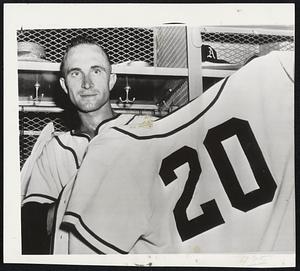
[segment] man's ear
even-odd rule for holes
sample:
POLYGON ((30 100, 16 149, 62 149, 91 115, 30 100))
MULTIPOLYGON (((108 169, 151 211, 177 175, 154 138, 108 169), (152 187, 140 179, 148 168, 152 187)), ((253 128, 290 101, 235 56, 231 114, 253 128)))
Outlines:
POLYGON ((68 94, 68 90, 65 83, 65 80, 62 76, 60 79, 60 84, 65 93, 68 94))
POLYGON ((109 86, 109 90, 113 90, 111 89, 113 88, 115 84, 117 79, 117 75, 113 73, 111 73, 110 76, 109 86))

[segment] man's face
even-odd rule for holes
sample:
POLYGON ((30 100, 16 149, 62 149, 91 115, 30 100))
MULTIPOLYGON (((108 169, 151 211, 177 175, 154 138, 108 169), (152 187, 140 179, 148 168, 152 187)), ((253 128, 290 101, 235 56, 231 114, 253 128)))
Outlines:
POLYGON ((64 65, 64 70, 65 78, 60 79, 61 85, 64 90, 69 96, 71 101, 76 107, 76 108, 82 112, 92 112, 98 110, 105 104, 109 102, 109 93, 114 85, 116 79, 115 75, 110 73, 110 64, 105 54, 99 46, 91 44, 80 44, 70 49, 66 57, 64 65))

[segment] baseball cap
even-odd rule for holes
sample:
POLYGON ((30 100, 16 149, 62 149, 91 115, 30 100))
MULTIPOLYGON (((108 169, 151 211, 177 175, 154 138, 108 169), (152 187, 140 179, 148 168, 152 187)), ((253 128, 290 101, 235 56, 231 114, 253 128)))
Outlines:
POLYGON ((220 59, 217 58, 217 53, 215 49, 209 45, 204 45, 204 43, 201 47, 202 62, 222 63, 224 63, 231 64, 228 61, 220 59))

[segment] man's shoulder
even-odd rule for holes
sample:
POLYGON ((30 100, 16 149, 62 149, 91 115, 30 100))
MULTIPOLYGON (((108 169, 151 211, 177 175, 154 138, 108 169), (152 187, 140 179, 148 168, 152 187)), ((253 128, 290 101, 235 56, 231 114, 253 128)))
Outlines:
POLYGON ((68 139, 72 137, 69 131, 56 131, 54 123, 50 122, 43 128, 37 140, 36 145, 40 145, 43 149, 49 149, 56 148, 58 144, 59 141, 65 142, 70 140, 68 139))

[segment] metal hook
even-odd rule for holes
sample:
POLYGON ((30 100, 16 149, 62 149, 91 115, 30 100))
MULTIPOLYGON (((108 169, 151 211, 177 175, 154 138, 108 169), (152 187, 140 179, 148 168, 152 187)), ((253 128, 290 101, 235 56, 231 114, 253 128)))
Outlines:
POLYGON ((44 95, 44 94, 43 92, 39 98, 39 89, 41 85, 40 84, 38 80, 38 75, 36 75, 36 81, 34 85, 35 89, 35 97, 33 98, 32 94, 30 97, 31 101, 32 99, 35 103, 37 101, 41 101, 43 99, 44 95))
POLYGON ((34 86, 36 91, 35 92, 35 98, 33 99, 37 100, 38 98, 38 92, 40 87, 40 83, 37 81, 39 80, 37 80, 34 86))
POLYGON ((129 92, 131 88, 128 83, 128 78, 126 75, 126 87, 125 85, 124 89, 126 92, 126 98, 123 100, 120 96, 119 99, 122 103, 132 103, 134 102, 136 98, 134 96, 132 100, 129 99, 129 92))

